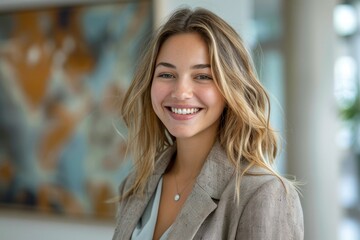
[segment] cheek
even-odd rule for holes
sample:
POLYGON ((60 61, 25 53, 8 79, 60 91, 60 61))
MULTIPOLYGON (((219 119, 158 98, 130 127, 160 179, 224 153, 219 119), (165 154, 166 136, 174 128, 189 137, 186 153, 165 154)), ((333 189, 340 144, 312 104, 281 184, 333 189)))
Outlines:
POLYGON ((164 97, 165 92, 163 86, 155 81, 153 81, 151 88, 151 100, 154 111, 157 112, 158 109, 161 108, 161 104, 165 96, 164 97))
POLYGON ((202 91, 202 99, 204 99, 205 100, 207 105, 220 108, 220 110, 224 108, 225 104, 225 101, 223 97, 217 88, 209 88, 211 89, 207 89, 207 91, 202 91))
POLYGON ((156 96, 157 96, 156 92, 156 88, 154 87, 154 83, 152 83, 151 88, 151 101, 153 109, 155 110, 156 100, 156 96))

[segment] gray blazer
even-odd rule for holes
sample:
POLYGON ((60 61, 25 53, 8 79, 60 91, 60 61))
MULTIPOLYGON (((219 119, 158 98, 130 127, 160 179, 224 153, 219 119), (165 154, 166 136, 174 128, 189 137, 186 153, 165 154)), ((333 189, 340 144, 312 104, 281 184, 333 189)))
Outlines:
MULTIPOLYGON (((253 167, 250 171, 263 174, 257 176, 247 175, 242 178, 239 205, 234 201, 235 191, 235 183, 234 168, 228 160, 225 152, 218 142, 213 147, 198 177, 191 193, 177 217, 167 239, 212 239, 217 240, 221 239, 228 240, 232 239, 253 240, 302 240, 304 235, 302 210, 298 195, 293 186, 285 180, 287 192, 279 179, 258 167, 253 167)), ((176 148, 172 147, 165 151, 157 160, 154 174, 149 179, 144 196, 133 195, 121 201, 118 208, 117 221, 113 240, 129 240, 133 231, 156 188, 160 178, 166 169, 176 148)), ((120 194, 124 193, 133 183, 134 175, 130 175, 120 187, 120 194)))

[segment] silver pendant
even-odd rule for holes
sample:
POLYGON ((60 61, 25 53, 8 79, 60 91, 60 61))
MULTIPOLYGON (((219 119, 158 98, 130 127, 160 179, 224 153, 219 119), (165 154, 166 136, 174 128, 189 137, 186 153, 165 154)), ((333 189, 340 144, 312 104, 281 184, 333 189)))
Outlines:
POLYGON ((176 201, 179 201, 180 197, 179 193, 178 195, 177 193, 174 197, 175 202, 176 201))

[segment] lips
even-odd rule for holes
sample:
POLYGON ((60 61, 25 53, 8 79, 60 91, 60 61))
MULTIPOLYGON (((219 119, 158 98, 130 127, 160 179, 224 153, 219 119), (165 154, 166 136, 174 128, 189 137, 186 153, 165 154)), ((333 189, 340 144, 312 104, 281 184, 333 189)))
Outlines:
POLYGON ((168 110, 168 111, 171 117, 175 120, 179 121, 183 121, 192 119, 198 115, 201 110, 202 112, 202 108, 197 107, 189 105, 173 105, 169 106, 170 105, 164 107, 168 110))

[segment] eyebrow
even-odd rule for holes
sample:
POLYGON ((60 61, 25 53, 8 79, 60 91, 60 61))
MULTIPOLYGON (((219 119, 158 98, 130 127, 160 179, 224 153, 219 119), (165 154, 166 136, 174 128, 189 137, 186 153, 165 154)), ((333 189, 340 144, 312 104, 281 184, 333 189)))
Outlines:
MULTIPOLYGON (((198 64, 194 65, 190 68, 193 69, 200 69, 211 68, 211 65, 209 64, 198 64)), ((162 66, 170 68, 176 69, 176 66, 172 64, 165 62, 161 62, 157 64, 155 68, 160 67, 158 66, 162 66)))
POLYGON ((211 68, 211 65, 209 64, 198 64, 193 66, 192 65, 191 69, 198 69, 211 68))

